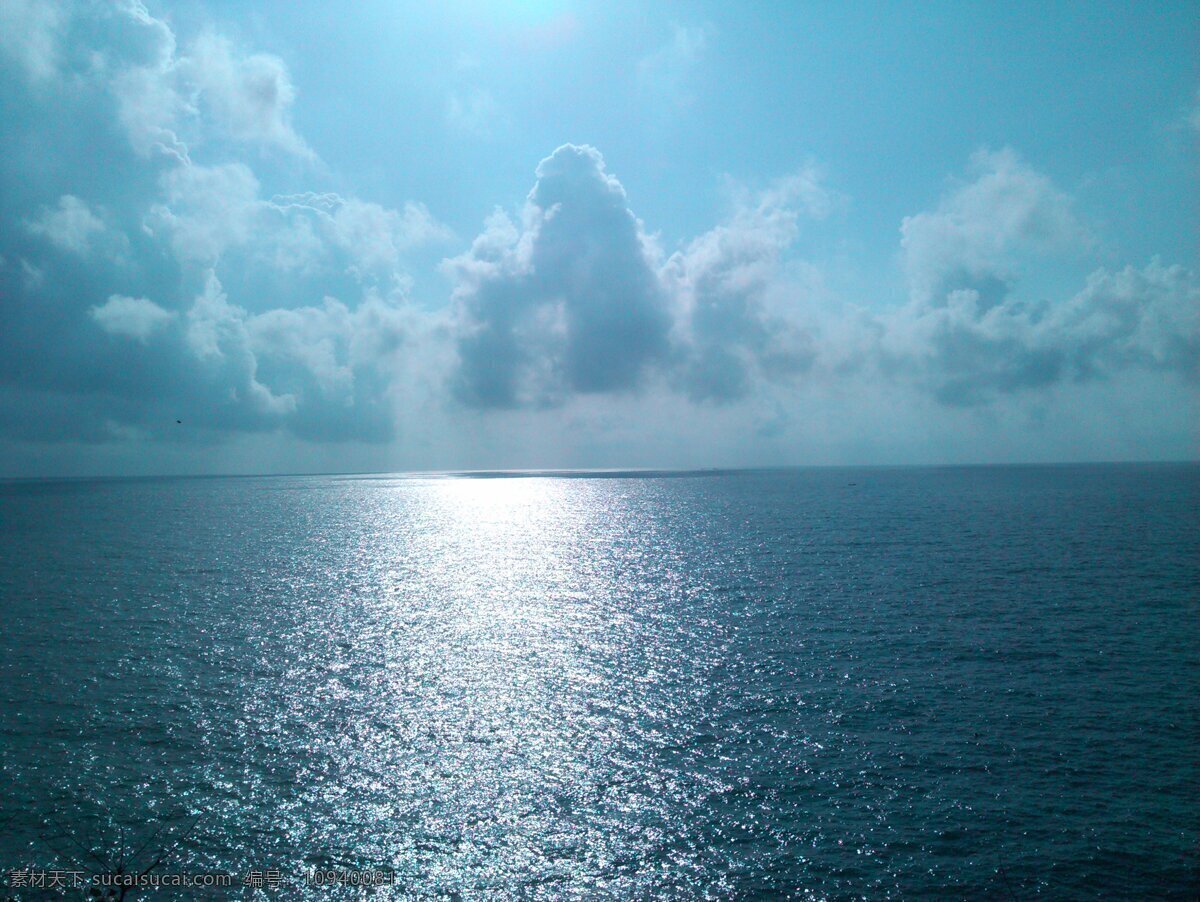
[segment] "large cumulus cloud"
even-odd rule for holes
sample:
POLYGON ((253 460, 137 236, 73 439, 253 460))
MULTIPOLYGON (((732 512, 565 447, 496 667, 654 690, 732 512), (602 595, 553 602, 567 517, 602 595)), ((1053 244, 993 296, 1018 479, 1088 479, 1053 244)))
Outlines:
POLYGON ((630 209, 626 193, 594 147, 563 145, 537 167, 537 179, 517 223, 498 210, 467 253, 445 264, 455 281, 459 366, 453 386, 460 401, 482 408, 556 405, 577 394, 628 393, 651 381, 672 385, 693 400, 724 402, 744 397, 756 379, 785 378, 804 370, 812 360, 811 336, 801 323, 800 297, 787 298, 781 279, 781 257, 796 235, 798 218, 824 214, 830 198, 811 169, 785 179, 757 196, 743 198, 730 222, 703 235, 667 258, 630 209))
POLYGON ((460 369, 454 386, 459 397, 471 406, 496 407, 553 403, 572 392, 590 393, 628 390, 637 386, 647 370, 667 357, 670 322, 667 300, 657 277, 654 250, 628 206, 621 183, 607 173, 601 156, 594 148, 563 145, 537 167, 537 181, 524 210, 520 229, 504 213, 497 213, 467 254, 446 263, 457 284, 460 369))
POLYGON ((98 441, 147 437, 212 439, 228 432, 283 430, 311 440, 387 440, 394 435, 397 360, 426 326, 411 313, 404 256, 417 247, 446 240, 450 233, 417 201, 395 209, 361 199, 305 190, 278 196, 264 193, 253 159, 299 160, 297 189, 313 176, 314 153, 290 124, 296 92, 280 58, 241 51, 227 38, 207 30, 182 43, 169 26, 135 0, 77 6, 5 4, 5 23, 26 29, 30 40, 0 42, 0 95, 13 116, 4 124, 7 152, 0 166, 0 384, 0 430, 23 439, 98 441))
POLYGON ((971 162, 971 179, 956 186, 932 210, 906 218, 901 226, 903 257, 909 281, 910 301, 899 309, 881 316, 880 358, 889 371, 911 377, 945 403, 958 406, 985 403, 998 395, 1044 388, 1057 383, 1101 380, 1132 368, 1160 370, 1194 381, 1197 371, 1199 285, 1193 272, 1155 260, 1143 266, 1093 270, 1078 291, 1059 297, 1038 297, 1023 289, 1021 274, 1056 256, 1077 255, 1092 239, 1074 213, 1069 196, 1009 150, 977 153, 971 162))

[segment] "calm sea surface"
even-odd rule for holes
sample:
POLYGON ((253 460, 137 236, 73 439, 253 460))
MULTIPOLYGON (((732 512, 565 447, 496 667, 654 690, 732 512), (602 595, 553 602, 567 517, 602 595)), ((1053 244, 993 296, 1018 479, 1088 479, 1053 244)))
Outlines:
POLYGON ((1195 898, 1200 878, 1200 465, 804 470, 576 478, 332 477, 0 482, 0 887, 17 867, 102 869, 99 863, 171 853, 157 873, 280 869, 283 896, 331 894, 304 884, 314 869, 391 869, 399 892, 472 898, 812 895, 818 897, 1195 898))

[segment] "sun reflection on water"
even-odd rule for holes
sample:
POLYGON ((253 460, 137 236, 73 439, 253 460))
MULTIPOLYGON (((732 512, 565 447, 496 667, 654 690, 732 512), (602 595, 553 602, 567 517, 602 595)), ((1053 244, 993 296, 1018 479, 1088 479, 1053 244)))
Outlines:
MULTIPOLYGON (((692 697, 675 686, 663 691, 672 663, 659 659, 667 644, 656 641, 654 606, 670 598, 661 588, 679 585, 667 572, 628 579, 645 568, 643 545, 654 532, 640 517, 635 495, 553 478, 399 480, 362 511, 354 536, 327 537, 358 542, 353 566, 322 574, 323 583, 347 589, 321 611, 295 612, 287 643, 290 665, 272 687, 292 694, 275 729, 282 755, 304 761, 296 775, 297 799, 283 809, 297 830, 319 823, 321 836, 305 836, 306 848, 328 850, 305 865, 392 863, 423 885, 446 888, 518 886, 532 873, 549 882, 596 887, 632 884, 620 861, 667 841, 693 787, 673 768, 647 766, 692 697), (635 594, 649 576, 659 597, 635 594), (326 809, 327 816, 313 818, 313 806, 326 809)), ((251 705, 250 720, 279 713, 278 699, 251 705)), ((703 685, 697 668, 687 668, 689 687, 703 685)))

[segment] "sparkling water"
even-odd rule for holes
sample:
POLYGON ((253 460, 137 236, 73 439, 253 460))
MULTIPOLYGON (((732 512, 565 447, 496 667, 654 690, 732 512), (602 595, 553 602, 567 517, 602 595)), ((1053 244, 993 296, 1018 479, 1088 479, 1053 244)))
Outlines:
POLYGON ((398 892, 471 898, 810 895, 821 897, 1195 897, 1200 826, 1200 465, 1116 465, 643 473, 25 481, 0 483, 0 867, 103 869, 115 861, 165 872, 276 872, 286 896, 330 893, 310 885, 313 872, 388 872, 398 892))

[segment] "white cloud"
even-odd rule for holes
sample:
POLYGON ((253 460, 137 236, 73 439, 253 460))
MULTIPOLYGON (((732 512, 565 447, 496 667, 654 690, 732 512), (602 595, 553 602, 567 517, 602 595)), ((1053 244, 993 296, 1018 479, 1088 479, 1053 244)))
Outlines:
POLYGON ((150 15, 139 1, 133 0, 113 6, 98 17, 106 39, 95 55, 94 68, 109 80, 109 87, 117 101, 119 118, 135 151, 144 157, 160 151, 181 164, 190 161, 190 145, 216 139, 227 139, 279 149, 308 160, 316 156, 291 125, 291 108, 297 94, 283 60, 268 54, 240 55, 228 39, 211 31, 203 33, 180 55, 174 33, 165 22, 150 15))
POLYGON ((351 198, 340 202, 331 213, 332 234, 337 244, 352 255, 359 265, 368 269, 377 268, 398 269, 403 252, 426 243, 445 240, 452 236, 449 229, 434 219, 423 204, 407 202, 402 211, 386 208, 380 205, 351 198))
POLYGON ((952 405, 986 404, 1001 395, 1046 388, 1057 383, 1102 380, 1133 368, 1167 370, 1193 381, 1200 373, 1200 330, 1197 326, 1200 307, 1200 286, 1194 274, 1179 266, 1168 267, 1154 261, 1141 269, 1129 267, 1115 273, 1102 269, 1094 271, 1081 291, 1063 301, 1032 304, 1011 296, 994 305, 981 304, 979 292, 969 289, 951 291, 940 306, 909 306, 882 320, 886 328, 881 349, 900 370, 909 372, 932 390, 939 400, 952 405))
POLYGON ((67 17, 62 5, 54 0, 5 0, 0 6, 0 53, 14 59, 24 70, 28 77, 36 81, 47 79, 56 74, 60 54, 59 43, 62 29, 67 17))
POLYGON ((97 25, 104 29, 105 40, 94 56, 98 63, 97 74, 108 78, 110 89, 117 102, 118 120, 124 128, 134 151, 143 157, 161 153, 178 162, 187 162, 189 154, 188 147, 178 133, 180 128, 198 114, 179 87, 175 34, 165 22, 152 16, 138 0, 130 0, 112 6, 97 25))
POLYGON ((811 290, 783 269, 783 256, 798 234, 801 215, 816 219, 828 211, 833 201, 814 167, 806 167, 755 196, 737 190, 737 206, 730 221, 705 233, 670 258, 661 272, 674 300, 676 319, 675 337, 684 360, 680 383, 693 399, 728 402, 748 394, 756 378, 787 378, 810 366, 814 357, 812 328, 805 323, 804 303, 811 290))
POLYGON ((294 130, 289 119, 296 94, 286 67, 279 58, 266 54, 238 55, 229 40, 213 32, 207 32, 196 40, 178 66, 187 86, 193 90, 200 105, 207 110, 226 134, 238 140, 272 145, 301 157, 314 158, 313 152, 294 130))
POLYGON ((164 309, 147 298, 112 295, 105 304, 91 308, 90 317, 105 331, 111 334, 132 338, 144 343, 156 332, 166 327, 175 317, 176 313, 164 309))
POLYGON ((174 249, 180 259, 210 265, 217 261, 226 248, 245 244, 258 234, 253 227, 262 207, 258 197, 258 182, 249 168, 240 162, 218 166, 185 165, 172 169, 162 177, 162 186, 166 203, 155 205, 148 221, 152 229, 161 225, 169 231, 174 249))
POLYGON ((326 440, 364 439, 379 440, 391 437, 396 423, 391 409, 400 365, 399 352, 410 336, 426 327, 414 311, 370 291, 355 308, 328 296, 321 305, 273 309, 254 315, 229 302, 217 277, 210 273, 205 288, 187 314, 186 342, 193 355, 231 391, 232 401, 247 408, 260 425, 283 425, 302 437, 326 440))
POLYGON ((296 410, 296 397, 287 394, 277 395, 258 379, 258 364, 246 325, 246 310, 230 304, 215 273, 210 272, 203 290, 187 313, 186 342, 193 354, 211 367, 222 370, 230 390, 231 399, 238 403, 247 403, 255 413, 276 418, 296 410))
POLYGON ((126 70, 114 76, 111 87, 117 101, 119 120, 125 129, 132 147, 137 154, 147 157, 160 152, 180 163, 189 163, 189 149, 177 132, 179 120, 194 111, 177 91, 168 73, 154 67, 138 67, 126 70))
POLYGON ((73 195, 65 195, 60 198, 57 208, 43 208, 39 215, 28 227, 31 232, 44 237, 59 248, 81 255, 85 254, 90 250, 93 239, 105 230, 103 222, 91 211, 86 203, 73 195))
POLYGON ((1079 377, 1108 374, 1132 365, 1175 370, 1194 377, 1200 376, 1200 282, 1194 273, 1179 265, 1166 266, 1156 259, 1140 269, 1129 265, 1115 273, 1103 268, 1092 273, 1081 291, 1064 304, 1053 310, 1042 326, 1043 337, 1060 344, 1079 377))
POLYGON ((972 181, 961 183, 941 199, 936 209, 904 218, 901 229, 904 262, 914 299, 936 303, 940 294, 994 280, 1006 281, 1013 276, 1016 263, 1026 254, 1041 254, 1081 247, 1088 243, 1088 234, 1075 217, 1071 199, 1042 174, 1023 163, 1011 149, 978 152, 971 158, 972 181))
POLYGON ((337 252, 345 260, 347 271, 363 282, 386 281, 402 283, 403 258, 407 253, 421 246, 447 241, 454 236, 451 230, 433 216, 423 204, 407 201, 401 211, 331 193, 309 194, 274 197, 264 208, 276 215, 257 236, 260 243, 273 247, 272 258, 293 268, 307 268, 337 252))
POLYGON ((912 300, 905 306, 876 318, 878 337, 876 365, 891 378, 912 378, 944 403, 959 406, 989 404, 1002 395, 1042 390, 1057 384, 1106 379, 1131 368, 1168 370, 1188 380, 1197 376, 1197 309, 1200 304, 1195 274, 1154 261, 1140 270, 1129 266, 1116 274, 1101 268, 1090 275, 1083 290, 1068 298, 1031 300, 1022 290, 1017 265, 1022 259, 1073 256, 1091 240, 1087 229, 1074 215, 1071 197, 1008 150, 978 153, 971 160, 975 178, 943 197, 935 209, 904 218, 901 231, 912 300))
POLYGON ((252 345, 258 355, 297 364, 314 379, 320 390, 327 395, 340 397, 347 403, 352 402, 356 370, 390 367, 394 356, 414 329, 413 316, 411 312, 376 295, 370 295, 354 310, 336 298, 326 297, 321 306, 271 310, 247 319, 247 326, 252 345))
POLYGON ((665 359, 668 352, 669 312, 656 271, 656 253, 627 205, 624 189, 606 170, 601 155, 592 147, 564 145, 539 164, 520 232, 505 216, 493 216, 470 252, 446 263, 447 272, 455 279, 460 365, 456 382, 459 399, 478 407, 557 404, 569 393, 623 392, 636 388, 649 368, 665 359))
POLYGON ((436 220, 422 204, 408 202, 399 210, 333 194, 308 193, 260 199, 258 182, 249 168, 240 163, 209 167, 190 164, 171 169, 161 180, 165 202, 154 205, 144 223, 149 234, 169 239, 175 256, 183 263, 208 268, 229 265, 250 266, 257 277, 270 279, 273 272, 304 281, 347 276, 363 287, 381 286, 392 292, 406 289, 410 281, 405 271, 405 256, 420 245, 448 240, 452 236, 448 228, 436 220))
POLYGON ((188 164, 171 170, 161 179, 166 202, 154 206, 147 222, 151 229, 167 229, 179 258, 211 266, 230 248, 249 248, 257 259, 283 270, 311 272, 331 262, 336 253, 355 276, 364 281, 384 276, 386 282, 399 279, 405 254, 422 245, 444 241, 453 236, 448 228, 433 217, 423 204, 408 201, 401 210, 334 194, 306 194, 260 199, 258 181, 243 163, 209 167, 188 164))

